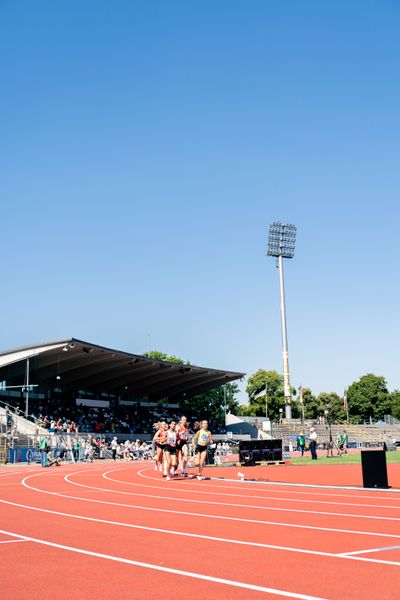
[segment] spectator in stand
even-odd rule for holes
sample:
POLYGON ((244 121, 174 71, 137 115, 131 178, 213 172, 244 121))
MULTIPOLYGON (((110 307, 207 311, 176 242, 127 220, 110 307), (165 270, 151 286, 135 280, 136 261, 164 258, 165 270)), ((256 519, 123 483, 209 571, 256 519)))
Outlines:
POLYGON ((85 447, 85 460, 88 461, 93 462, 94 458, 94 449, 92 445, 89 441, 87 441, 85 447))
POLYGON ((122 458, 125 460, 133 460, 133 457, 131 453, 131 444, 129 440, 127 439, 122 446, 122 458))
POLYGON ((115 436, 111 442, 110 446, 112 454, 112 458, 115 462, 116 458, 117 450, 118 445, 117 436, 116 438, 115 436))
POLYGON ((124 447, 122 443, 120 444, 118 444, 116 450, 116 455, 119 460, 121 460, 123 457, 124 447))

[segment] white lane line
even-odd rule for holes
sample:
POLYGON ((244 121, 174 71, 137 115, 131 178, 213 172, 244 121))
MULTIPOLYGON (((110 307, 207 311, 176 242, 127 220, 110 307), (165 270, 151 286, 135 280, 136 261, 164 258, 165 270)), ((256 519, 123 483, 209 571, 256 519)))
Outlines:
MULTIPOLYGON (((179 532, 176 530, 166 530, 158 528, 154 528, 128 523, 107 520, 68 513, 21 504, 9 501, 0 500, 1 503, 25 509, 79 520, 99 523, 108 525, 125 527, 127 528, 144 530, 171 535, 196 538, 231 544, 245 545, 255 547, 260 547, 264 549, 272 549, 280 551, 320 556, 331 558, 360 561, 393 566, 400 567, 400 562, 377 559, 373 559, 327 552, 280 546, 271 545, 224 538, 217 538, 204 535, 179 532)), ((4 533, 0 529, 0 533, 4 533)))
POLYGON ((179 531, 159 528, 98 518, 52 510, 29 506, 16 503, 7 502, 4 503, 15 505, 17 507, 69 518, 86 521, 127 528, 166 534, 175 536, 192 538, 209 541, 221 542, 229 544, 234 544, 254 547, 266 549, 271 549, 306 554, 328 556, 328 557, 337 556, 336 554, 291 547, 232 539, 179 531))
MULTIPOLYGON (((234 494, 216 491, 213 492, 204 490, 205 487, 215 490, 225 489, 245 491, 256 491, 253 489, 249 488, 244 485, 237 486, 231 485, 227 486, 221 485, 212 485, 206 480, 201 483, 196 489, 188 489, 187 482, 182 481, 179 488, 169 485, 168 489, 182 493, 197 494, 202 493, 207 494, 241 497, 241 494, 234 494)), ((135 487, 160 488, 156 485, 143 484, 131 481, 130 482, 110 477, 108 474, 121 471, 126 472, 126 469, 117 468, 103 473, 102 477, 113 482, 135 487)), ((306 492, 287 490, 268 490, 268 493, 277 493, 281 494, 290 492, 293 494, 298 494, 327 497, 327 494, 321 494, 317 492, 306 492)), ((400 503, 393 506, 360 504, 348 503, 348 505, 355 506, 377 506, 380 508, 400 509, 400 503)), ((156 482, 163 480, 158 480, 143 474, 145 472, 152 471, 152 469, 146 468, 138 471, 137 473, 141 478, 156 482)), ((385 498, 369 496, 357 496, 357 499, 369 498, 370 499, 395 502, 399 500, 398 498, 385 498)), ((279 501, 280 497, 276 498, 263 495, 246 494, 242 497, 251 498, 269 499, 279 501)), ((340 497, 355 498, 355 495, 349 495, 329 494, 329 496, 340 497)), ((296 500, 290 499, 289 501, 305 502, 312 503, 318 503, 318 500, 296 500)), ((229 481, 237 484, 237 480, 225 480, 223 481, 229 481)), ((220 479, 213 479, 212 482, 220 482, 220 479)), ((344 503, 332 502, 335 505, 344 503)), ((320 502, 323 504, 327 502, 320 502)))
MULTIPOLYGON (((307 500, 295 498, 279 498, 268 496, 241 494, 222 492, 215 492, 203 490, 203 481, 198 487, 196 484, 196 490, 188 490, 190 489, 172 487, 168 483, 168 489, 185 493, 212 495, 220 497, 222 496, 252 499, 262 499, 277 502, 287 502, 328 505, 341 506, 362 507, 395 510, 400 511, 400 506, 383 506, 379 504, 356 503, 331 501, 311 500, 307 500)), ((102 474, 102 477, 113 482, 125 484, 125 483, 108 476, 109 470, 102 474)), ((153 478, 147 476, 142 473, 148 469, 141 469, 137 474, 143 478, 153 480, 153 478)), ((143 485, 147 487, 153 488, 157 486, 153 486, 142 484, 136 484, 132 482, 127 482, 126 485, 143 485)))
MULTIPOLYGON (((97 500, 90 498, 71 496, 58 492, 54 492, 43 490, 27 484, 24 484, 27 488, 40 493, 62 497, 71 500, 77 500, 92 503, 108 505, 119 507, 152 512, 156 512, 200 518, 227 521, 246 523, 261 525, 269 525, 286 527, 300 529, 349 534, 400 539, 400 535, 385 533, 333 528, 273 521, 268 520, 252 519, 219 515, 212 515, 205 513, 201 513, 158 508, 139 505, 120 503, 101 500, 97 500)), ((68 482, 81 487, 92 487, 81 484, 75 484, 68 479, 68 482)), ((101 487, 94 490, 89 489, 88 492, 95 491, 103 491, 101 487)), ((10 502, 0 500, 0 502, 10 504, 10 502)), ((29 508, 23 504, 23 507, 29 508)), ((78 473, 83 473, 83 470, 78 473)))
POLYGON ((0 544, 7 544, 11 543, 26 542, 30 540, 28 540, 23 539, 17 540, 13 539, 15 540, 8 540, 0 541, 0 544))
MULTIPOLYGON (((385 497, 373 495, 361 495, 363 489, 355 488, 358 494, 340 494, 330 493, 330 487, 327 492, 323 493, 317 491, 313 492, 308 492, 291 489, 287 490, 269 489, 267 493, 283 494, 289 492, 293 494, 308 496, 334 497, 345 498, 370 499, 394 502, 399 502, 400 498, 394 497, 385 497)), ((207 487, 218 490, 222 488, 231 490, 250 491, 255 491, 254 486, 250 487, 245 484, 258 483, 262 483, 266 486, 285 486, 289 485, 292 487, 297 484, 283 484, 268 481, 262 482, 242 482, 238 484, 238 479, 233 479, 211 478, 211 484, 207 480, 202 482, 201 487, 207 487), (229 482, 237 485, 224 485, 223 482, 229 482)), ((148 467, 146 469, 142 469, 139 473, 142 478, 149 479, 153 481, 158 481, 153 477, 149 477, 141 474, 146 471, 152 472, 154 470, 148 467)), ((110 480, 128 485, 142 485, 134 482, 127 482, 122 480, 109 478, 110 480)), ((117 468, 106 472, 114 472, 121 471, 126 472, 127 468, 117 468)), ((385 490, 375 490, 378 492, 385 493, 385 490)), ((395 505, 400 509, 400 504, 395 505)), ((185 491, 192 491, 185 488, 185 491)), ((263 491, 261 488, 256 491, 263 491)), ((253 495, 250 497, 259 497, 253 495)), ((258 496, 262 498, 266 496, 258 496)))
POLYGON ((392 546, 376 548, 369 549, 358 551, 348 552, 338 554, 341 556, 352 556, 362 554, 366 554, 378 552, 387 551, 398 549, 400 549, 400 545, 395 545, 397 546, 392 546))
MULTIPOLYGON (((80 518, 84 520, 95 520, 108 523, 107 521, 99 520, 94 518, 72 515, 68 513, 61 513, 24 505, 19 505, 15 503, 1 500, 0 502, 42 512, 49 512, 52 514, 61 514, 61 516, 65 516, 73 518, 80 518)), ((340 556, 336 553, 325 553, 318 551, 314 551, 299 549, 297 548, 291 549, 287 547, 274 546, 275 549, 305 553, 309 553, 314 554, 333 557, 340 556)), ((101 503, 127 507, 132 508, 147 508, 141 507, 135 507, 131 505, 123 505, 108 502, 82 498, 71 498, 92 502, 101 503)), ((359 560, 363 560, 400 566, 400 563, 395 561, 384 561, 373 559, 365 559, 359 558, 359 560)), ((137 528, 146 529, 146 527, 127 524, 122 524, 118 522, 110 522, 110 524, 120 525, 137 528)), ((63 496, 63 494, 38 490, 40 492, 58 496, 63 496)), ((246 545, 254 545, 257 543, 249 542, 240 542, 246 545)), ((225 541, 225 538, 215 538, 215 541, 225 541)), ((179 532, 182 535, 197 536, 197 534, 186 534, 179 532)), ((220 518, 232 520, 230 517, 217 517, 220 518)), ((24 479, 35 477, 35 475, 31 475, 24 479)), ((175 513, 178 511, 162 511, 175 513)), ((65 479, 69 478, 67 474, 64 478, 65 479)), ((207 515, 202 515, 208 518, 211 518, 207 515)), ((206 535, 206 539, 210 539, 210 537, 206 535)), ((158 509, 148 509, 151 510, 160 510, 158 509)), ((161 531, 168 532, 165 530, 158 530, 161 531)), ((28 490, 31 486, 27 486, 28 490)), ((32 489, 36 490, 36 488, 30 488, 32 489)), ((68 495, 67 498, 71 499, 68 495)), ((86 471, 80 471, 81 473, 86 471)), ((344 555, 343 558, 347 558, 344 555)), ((354 557, 355 560, 358 557, 354 557)), ((348 558, 353 558, 349 556, 348 558)))
MULTIPOLYGON (((122 495, 159 499, 165 501, 183 502, 193 504, 215 505, 219 507, 232 507, 236 508, 269 511, 287 512, 304 514, 317 515, 338 516, 348 518, 368 519, 390 521, 400 521, 400 517, 389 517, 374 515, 364 515, 349 513, 341 513, 325 511, 319 511, 303 509, 296 509, 284 507, 273 507, 234 503, 207 501, 192 499, 186 499, 174 496, 163 496, 151 494, 145 494, 130 492, 113 490, 108 488, 100 488, 93 486, 89 486, 73 482, 69 477, 74 473, 70 473, 63 479, 73 485, 85 488, 104 490, 102 491, 122 495)), ((22 480, 22 485, 29 488, 30 487, 36 491, 41 491, 26 484, 26 480, 34 476, 32 475, 22 480)), ((166 490, 169 482, 165 482, 166 490)))
POLYGON ((326 600, 318 597, 262 586, 226 579, 215 577, 194 572, 186 571, 158 565, 136 561, 116 556, 90 551, 80 548, 58 544, 44 540, 20 535, 15 533, 7 532, 11 536, 19 537, 40 544, 68 551, 95 557, 139 567, 176 575, 202 580, 209 582, 226 585, 243 589, 303 600, 326 600))
MULTIPOLYGON (((343 498, 370 499, 387 501, 400 503, 400 497, 376 496, 379 491, 382 495, 393 490, 390 489, 376 489, 374 495, 363 494, 364 488, 351 488, 349 491, 355 492, 350 494, 334 493, 330 487, 325 491, 318 490, 314 491, 305 491, 292 489, 302 484, 289 484, 270 481, 253 481, 245 480, 241 483, 238 479, 230 478, 224 478, 212 477, 204 482, 214 489, 218 489, 222 488, 255 491, 254 483, 261 484, 268 488, 268 493, 283 494, 290 492, 292 494, 307 496, 334 497, 343 498), (290 489, 275 489, 280 486, 290 489), (223 485, 226 482, 231 485, 223 485)), ((257 491, 261 492, 263 491, 259 485, 257 491)), ((348 490, 347 486, 345 489, 348 490)))
MULTIPOLYGON (((348 490, 362 492, 365 488, 358 486, 335 485, 319 484, 290 483, 286 482, 274 482, 270 481, 266 482, 262 481, 254 481, 246 480, 247 484, 263 485, 280 486, 321 489, 332 490, 348 490)), ((392 488, 387 489, 375 488, 368 488, 368 491, 371 492, 395 494, 400 494, 400 489, 392 488)), ((216 477, 211 477, 211 480, 216 481, 229 481, 237 483, 237 479, 223 479, 216 477)))

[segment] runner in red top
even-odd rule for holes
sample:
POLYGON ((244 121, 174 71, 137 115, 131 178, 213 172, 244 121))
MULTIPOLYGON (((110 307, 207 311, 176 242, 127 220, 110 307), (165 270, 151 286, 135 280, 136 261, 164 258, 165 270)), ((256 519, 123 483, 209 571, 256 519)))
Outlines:
POLYGON ((177 434, 176 455, 177 453, 177 463, 180 467, 182 476, 187 477, 186 467, 188 460, 188 453, 189 431, 186 416, 182 416, 181 419, 176 428, 177 434))

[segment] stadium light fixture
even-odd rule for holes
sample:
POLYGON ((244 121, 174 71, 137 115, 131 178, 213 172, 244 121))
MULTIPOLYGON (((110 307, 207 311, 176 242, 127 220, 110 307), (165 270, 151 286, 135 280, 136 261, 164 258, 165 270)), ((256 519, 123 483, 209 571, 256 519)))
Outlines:
POLYGON ((285 419, 291 419, 292 415, 291 406, 291 391, 289 369, 288 346, 287 338, 286 315, 284 281, 283 258, 293 258, 295 249, 296 233, 296 226, 292 224, 283 224, 280 222, 273 222, 270 226, 269 231, 267 249, 266 254, 277 258, 280 282, 280 306, 281 318, 282 340, 282 346, 284 377, 285 419))

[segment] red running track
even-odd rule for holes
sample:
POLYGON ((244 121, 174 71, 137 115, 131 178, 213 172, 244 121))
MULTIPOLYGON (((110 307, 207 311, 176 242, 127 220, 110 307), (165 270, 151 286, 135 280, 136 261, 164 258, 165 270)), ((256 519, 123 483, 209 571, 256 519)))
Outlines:
MULTIPOLYGON (((316 487, 316 480, 343 483, 336 468, 330 465, 297 468, 297 477, 304 481, 311 477, 312 485, 305 487, 266 482, 258 483, 236 481, 237 469, 224 467, 209 469, 208 475, 233 478, 199 481, 195 479, 164 481, 149 462, 70 465, 52 469, 36 467, 8 467, 0 470, 0 547, 2 570, 2 599, 39 598, 54 592, 59 600, 88 598, 155 599, 166 594, 224 600, 270 598, 381 599, 400 598, 400 492, 316 487)), ((285 466, 271 472, 275 479, 294 483, 296 467, 285 466)), ((261 471, 246 470, 246 476, 260 475, 261 471)))

